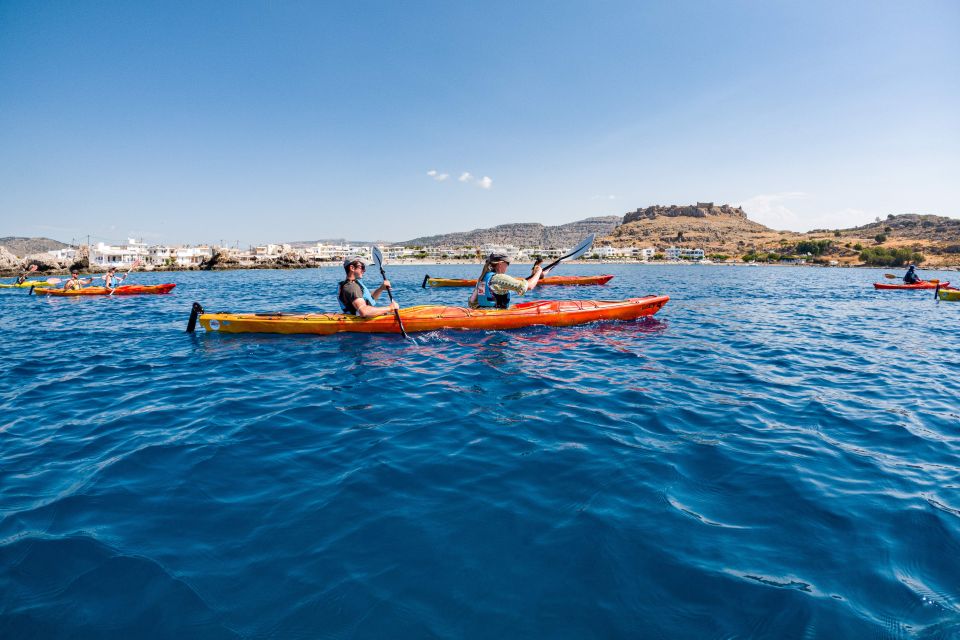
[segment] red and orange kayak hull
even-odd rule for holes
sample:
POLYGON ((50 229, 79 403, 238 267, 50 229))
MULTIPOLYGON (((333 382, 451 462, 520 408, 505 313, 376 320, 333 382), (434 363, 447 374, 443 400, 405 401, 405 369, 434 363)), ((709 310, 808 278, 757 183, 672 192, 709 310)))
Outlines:
POLYGON ((33 293, 37 295, 72 296, 110 295, 112 291, 114 295, 167 294, 177 285, 171 283, 155 285, 121 285, 112 290, 106 287, 88 287, 79 289, 69 290, 54 288, 37 288, 33 289, 33 293))
MULTIPOLYGON (((937 283, 925 282, 913 284, 902 284, 874 283, 875 289, 882 290, 904 290, 927 289, 934 289, 938 286, 937 283)), ((950 283, 946 281, 939 283, 940 288, 943 289, 948 287, 950 283)))
MULTIPOLYGON (((657 313, 670 299, 666 296, 649 296, 616 301, 536 301, 520 303, 506 310, 492 309, 476 309, 431 305, 415 306, 399 310, 406 333, 449 329, 472 330, 508 330, 531 326, 570 326, 605 320, 633 320, 657 313)), ((201 311, 196 318, 206 331, 224 333, 261 333, 329 335, 344 332, 371 333, 400 333, 399 326, 393 314, 367 318, 343 314, 250 314, 206 313, 201 311)))

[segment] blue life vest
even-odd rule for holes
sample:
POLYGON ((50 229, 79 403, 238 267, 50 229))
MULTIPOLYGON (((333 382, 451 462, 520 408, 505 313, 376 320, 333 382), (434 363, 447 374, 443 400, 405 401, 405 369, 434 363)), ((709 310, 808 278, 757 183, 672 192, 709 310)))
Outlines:
MULTIPOLYGON (((338 284, 337 293, 337 300, 343 313, 357 314, 356 308, 348 309, 341 298, 342 288, 348 281, 344 280, 338 284)), ((376 306, 376 302, 373 297, 370 291, 360 279, 357 279, 353 281, 360 286, 365 302, 371 306, 376 306)))
POLYGON ((489 271, 478 283, 477 288, 477 303, 479 307, 490 308, 500 308, 505 309, 509 307, 511 298, 510 292, 503 294, 495 294, 490 287, 490 279, 497 274, 493 271, 489 271))

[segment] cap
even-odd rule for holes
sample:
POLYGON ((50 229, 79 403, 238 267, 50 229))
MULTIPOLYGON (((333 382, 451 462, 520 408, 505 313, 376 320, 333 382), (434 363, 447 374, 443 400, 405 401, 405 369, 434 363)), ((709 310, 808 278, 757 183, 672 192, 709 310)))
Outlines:
POLYGON ((354 263, 359 262, 369 266, 369 262, 360 256, 356 255, 352 255, 346 257, 343 262, 343 267, 345 268, 354 263))
POLYGON ((494 252, 489 255, 487 259, 488 263, 492 264, 500 262, 505 262, 510 263, 510 259, 506 254, 494 252))

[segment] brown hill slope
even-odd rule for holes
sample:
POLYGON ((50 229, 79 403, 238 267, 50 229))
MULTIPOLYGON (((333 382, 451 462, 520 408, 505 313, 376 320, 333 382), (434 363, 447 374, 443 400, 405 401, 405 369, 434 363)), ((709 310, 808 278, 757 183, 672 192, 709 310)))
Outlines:
POLYGON ((519 247, 571 247, 591 233, 595 233, 599 236, 609 234, 622 222, 619 216, 590 217, 580 221, 554 226, 547 226, 537 223, 519 223, 500 225, 492 228, 476 229, 471 231, 416 238, 399 244, 410 246, 478 247, 484 244, 509 244, 519 247))
POLYGON ((19 257, 23 257, 30 254, 44 252, 68 247, 69 245, 55 240, 43 237, 2 237, 0 240, 0 246, 6 247, 8 251, 19 257))
POLYGON ((960 220, 940 216, 911 214, 891 215, 884 220, 854 228, 834 230, 816 230, 806 233, 774 230, 749 220, 742 209, 727 205, 715 206, 709 203, 687 206, 653 206, 625 214, 623 223, 609 235, 598 239, 597 246, 653 246, 661 250, 671 246, 703 249, 708 254, 721 254, 737 258, 752 251, 790 253, 799 241, 827 240, 830 244, 823 257, 857 265, 861 248, 881 246, 890 249, 906 248, 924 254, 926 266, 960 265, 960 220))

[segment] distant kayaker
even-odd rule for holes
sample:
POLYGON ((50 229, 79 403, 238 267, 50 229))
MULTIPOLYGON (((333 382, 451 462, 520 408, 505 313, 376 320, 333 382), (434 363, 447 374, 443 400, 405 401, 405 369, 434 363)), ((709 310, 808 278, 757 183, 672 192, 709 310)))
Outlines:
POLYGON ((915 270, 916 268, 914 264, 910 264, 906 273, 903 277, 904 284, 914 284, 922 282, 922 281, 916 273, 915 270))
POLYGON ((71 271, 71 278, 64 283, 63 289, 67 291, 78 290, 82 288, 85 285, 91 284, 93 282, 93 278, 82 280, 79 277, 79 272, 74 270, 75 271, 71 271))
POLYGON ((362 281, 366 266, 366 262, 359 256, 348 256, 343 262, 345 273, 345 280, 338 284, 337 298, 343 313, 365 317, 371 317, 389 314, 400 307, 395 301, 384 307, 376 307, 376 301, 379 297, 390 285, 389 280, 384 280, 381 286, 371 292, 362 281))
POLYGON ((510 262, 509 257, 501 253, 491 253, 488 257, 475 287, 468 301, 469 305, 474 308, 496 308, 505 309, 509 307, 512 293, 522 295, 536 287, 543 273, 542 269, 538 263, 534 265, 532 275, 527 279, 511 277, 505 274, 510 262))

